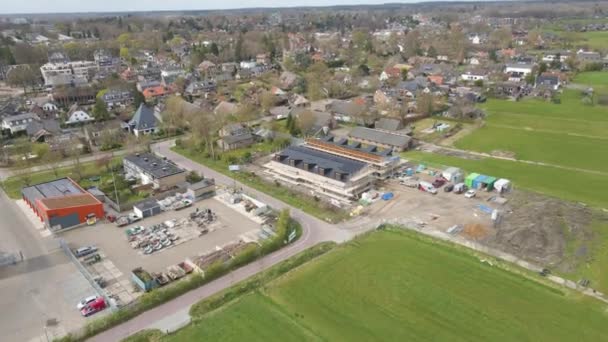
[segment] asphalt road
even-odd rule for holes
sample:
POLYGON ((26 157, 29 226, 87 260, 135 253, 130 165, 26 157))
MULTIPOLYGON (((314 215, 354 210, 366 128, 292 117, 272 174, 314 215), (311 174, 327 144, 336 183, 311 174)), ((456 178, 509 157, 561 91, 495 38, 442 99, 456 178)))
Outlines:
POLYGON ((3 314, 0 323, 0 331, 2 331, 2 341, 26 341, 47 336, 51 339, 81 325, 83 320, 73 306, 79 299, 94 292, 89 284, 59 247, 53 238, 42 238, 19 207, 0 190, 0 251, 17 254, 22 253, 24 260, 14 265, 0 266, 0 310, 3 314), (57 324, 46 328, 47 320, 57 320, 57 324))

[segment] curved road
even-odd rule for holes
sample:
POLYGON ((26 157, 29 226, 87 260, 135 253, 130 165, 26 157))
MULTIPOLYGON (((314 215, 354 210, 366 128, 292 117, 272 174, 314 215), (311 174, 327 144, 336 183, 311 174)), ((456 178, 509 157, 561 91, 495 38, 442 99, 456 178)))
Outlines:
POLYGON ((277 209, 289 208, 292 216, 299 221, 302 227, 302 236, 293 244, 240 268, 197 289, 190 291, 179 297, 164 304, 143 313, 134 318, 91 338, 90 341, 103 342, 112 342, 120 340, 143 329, 154 328, 157 323, 174 317, 178 324, 183 324, 191 305, 266 269, 308 248, 325 241, 343 242, 366 230, 366 227, 372 226, 366 220, 360 221, 349 229, 340 228, 334 225, 329 224, 285 203, 254 189, 235 181, 231 178, 208 168, 170 150, 174 141, 165 141, 152 146, 153 152, 166 157, 184 169, 196 171, 208 178, 214 178, 218 185, 232 186, 236 184, 249 194, 277 209))

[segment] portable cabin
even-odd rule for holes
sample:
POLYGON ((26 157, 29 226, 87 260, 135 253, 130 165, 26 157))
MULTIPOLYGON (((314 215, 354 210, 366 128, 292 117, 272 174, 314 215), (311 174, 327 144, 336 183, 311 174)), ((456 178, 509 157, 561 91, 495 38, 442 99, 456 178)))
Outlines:
POLYGON ((470 189, 477 188, 475 187, 474 187, 473 183, 476 178, 480 176, 478 173, 470 173, 465 179, 465 185, 470 189))

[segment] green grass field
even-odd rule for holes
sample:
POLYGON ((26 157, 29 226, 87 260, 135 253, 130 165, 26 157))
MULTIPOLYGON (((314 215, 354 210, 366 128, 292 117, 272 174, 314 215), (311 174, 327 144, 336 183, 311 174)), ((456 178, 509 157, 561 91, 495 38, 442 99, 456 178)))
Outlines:
POLYGON ((608 72, 604 71, 599 71, 597 72, 586 72, 578 74, 573 80, 573 83, 587 85, 592 87, 596 90, 603 93, 608 93, 608 72))
POLYGON ((466 159, 457 157, 413 151, 404 153, 403 158, 439 167, 450 166, 458 167, 469 172, 475 172, 512 180, 515 186, 567 200, 581 202, 597 207, 608 208, 608 197, 604 194, 608 193, 608 183, 605 176, 598 174, 581 174, 580 172, 546 166, 535 165, 512 161, 489 158, 473 159, 466 159), (583 178, 584 184, 580 185, 583 178))
MULTIPOLYGON (((457 148, 489 153, 497 150, 513 152, 516 159, 542 162, 572 168, 604 172, 608 170, 608 137, 604 134, 608 128, 608 108, 601 106, 585 106, 580 100, 580 94, 574 90, 566 90, 561 99, 563 103, 559 104, 533 99, 529 99, 518 102, 503 100, 491 99, 483 106, 488 114, 485 126, 455 142, 457 148)), ((598 77, 594 75, 585 77, 592 79, 598 77)))
POLYGON ((171 335, 160 337, 164 341, 221 340, 226 341, 462 341, 602 341, 608 332, 605 305, 572 292, 565 292, 531 280, 537 276, 518 270, 516 274, 493 261, 493 266, 481 262, 479 257, 466 250, 407 231, 391 229, 371 234, 342 246, 265 285, 262 290, 255 291, 197 319, 194 323, 171 335))

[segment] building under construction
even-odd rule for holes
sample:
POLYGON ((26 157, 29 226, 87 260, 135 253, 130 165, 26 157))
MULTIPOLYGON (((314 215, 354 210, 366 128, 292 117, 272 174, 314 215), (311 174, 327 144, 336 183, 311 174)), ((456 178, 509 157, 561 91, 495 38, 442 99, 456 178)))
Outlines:
POLYGON ((376 146, 366 146, 358 142, 350 142, 346 139, 336 139, 332 136, 321 139, 307 139, 304 145, 292 146, 274 154, 271 161, 265 165, 272 175, 279 181, 308 188, 311 194, 322 195, 341 202, 350 202, 358 199, 365 192, 371 189, 377 180, 389 178, 401 164, 400 156, 393 156, 392 149, 381 149, 376 146))

